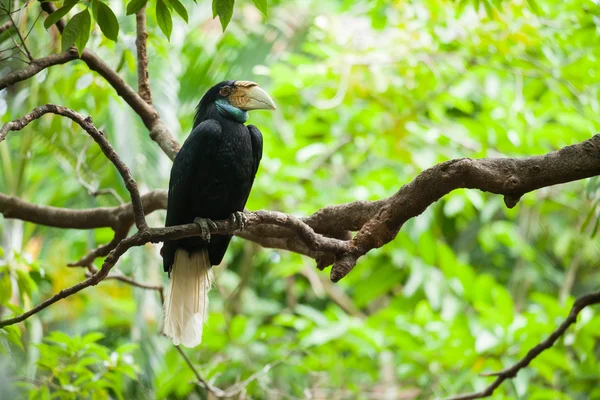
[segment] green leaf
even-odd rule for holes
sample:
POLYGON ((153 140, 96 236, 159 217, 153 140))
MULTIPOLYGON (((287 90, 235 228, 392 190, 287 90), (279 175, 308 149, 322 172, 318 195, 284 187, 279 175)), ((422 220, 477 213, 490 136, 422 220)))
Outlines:
POLYGON ((98 23, 98 24, 104 35, 110 40, 117 41, 119 30, 119 24, 115 15, 113 12, 106 4, 99 0, 93 0, 92 3, 94 17, 98 23))
POLYGON ((12 284, 9 272, 5 272, 0 274, 0 304, 3 304, 7 302, 11 298, 12 290, 12 284))
POLYGON ((57 22, 69 12, 78 2, 78 0, 66 0, 63 6, 58 9, 48 16, 44 22, 45 29, 48 29, 57 22))
POLYGON ((75 46, 77 47, 79 55, 82 53, 88 41, 90 36, 91 22, 91 18, 87 8, 81 13, 82 15, 81 28, 78 36, 75 41, 75 46))
POLYGON ((182 19, 184 19, 187 24, 188 21, 188 13, 184 5, 178 0, 168 0, 168 1, 173 8, 182 19))
POLYGON ((82 343, 85 344, 93 343, 98 341, 104 338, 106 336, 102 333, 98 332, 93 332, 86 334, 82 339, 82 343))
POLYGON ((142 7, 146 5, 147 1, 148 0, 132 0, 127 4, 126 11, 126 15, 129 15, 137 13, 142 7))
POLYGON ((61 41, 62 51, 66 51, 70 47, 75 44, 79 37, 83 29, 87 26, 88 33, 87 34, 89 38, 89 31, 90 25, 89 20, 86 26, 86 22, 89 18, 89 14, 87 10, 85 10, 72 17, 66 25, 62 35, 61 41))
POLYGON ((224 32, 232 17, 235 0, 213 0, 212 5, 213 14, 213 18, 219 15, 220 22, 222 26, 224 32))
POLYGON ((267 0, 253 0, 254 5, 266 16, 264 17, 268 16, 268 5, 267 0))
POLYGON ((18 327, 14 326, 6 326, 0 329, 0 333, 4 334, 9 341, 22 349, 24 349, 21 341, 21 332, 18 327))
POLYGON ((156 14, 159 27, 166 37, 170 40, 170 36, 172 31, 172 18, 171 13, 169 9, 166 5, 163 0, 158 0, 156 6, 156 14))

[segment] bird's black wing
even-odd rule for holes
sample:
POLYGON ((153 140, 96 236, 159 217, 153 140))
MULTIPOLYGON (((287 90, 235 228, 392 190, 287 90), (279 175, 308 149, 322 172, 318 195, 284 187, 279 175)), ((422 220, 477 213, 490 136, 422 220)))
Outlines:
MULTIPOLYGON (((165 226, 174 226, 193 222, 195 216, 199 216, 189 212, 196 208, 197 197, 194 193, 193 189, 198 181, 203 182, 203 175, 209 173, 208 169, 201 165, 202 161, 209 158, 209 152, 215 147, 210 145, 219 142, 222 130, 221 126, 216 120, 205 120, 193 129, 175 159, 170 175, 168 201, 167 213, 165 226)), ((176 241, 166 241, 161 251, 165 273, 169 272, 173 262, 176 249, 176 241)))
POLYGON ((255 176, 262 158, 263 148, 263 138, 261 133, 257 127, 253 125, 248 125, 247 127, 251 136, 252 148, 253 155, 255 166, 254 174, 255 176))

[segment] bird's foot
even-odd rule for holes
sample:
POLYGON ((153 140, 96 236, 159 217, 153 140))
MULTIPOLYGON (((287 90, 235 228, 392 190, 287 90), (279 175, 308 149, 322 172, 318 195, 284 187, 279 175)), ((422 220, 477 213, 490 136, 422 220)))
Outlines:
POLYGON ((240 231, 244 229, 246 222, 247 218, 244 212, 238 211, 231 214, 230 218, 229 218, 232 224, 236 231, 240 231))
POLYGON ((210 229, 216 230, 217 229, 217 225, 210 219, 206 218, 195 218, 193 222, 198 225, 200 226, 201 230, 200 237, 204 240, 208 242, 210 242, 211 236, 210 229))

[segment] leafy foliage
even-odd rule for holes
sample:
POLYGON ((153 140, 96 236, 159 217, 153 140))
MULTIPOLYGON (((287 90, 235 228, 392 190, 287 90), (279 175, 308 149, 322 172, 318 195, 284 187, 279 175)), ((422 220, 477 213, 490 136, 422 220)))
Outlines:
MULTIPOLYGON (((597 73, 599 13, 594 2, 537 0, 537 17, 529 3, 513 1, 461 2, 430 0, 403 2, 351 0, 268 2, 270 18, 264 19, 260 1, 223 3, 222 14, 230 14, 226 33, 212 17, 210 2, 183 2, 190 25, 172 23, 173 2, 163 0, 172 26, 167 42, 155 0, 148 2, 150 70, 155 106, 171 130, 183 141, 190 129, 195 105, 208 86, 227 78, 259 81, 279 106, 274 114, 252 112, 250 122, 260 127, 265 137, 264 157, 248 206, 306 215, 326 205, 387 197, 427 167, 452 158, 538 155, 588 138, 600 128, 597 73)), ((362 259, 351 274, 336 286, 307 259, 235 240, 222 266, 215 267, 217 288, 211 292, 211 312, 202 345, 187 354, 201 375, 223 389, 258 373, 245 392, 256 399, 270 396, 364 398, 389 390, 404 398, 435 398, 473 390, 490 382, 481 372, 497 371, 521 358, 566 316, 574 297, 599 287, 597 234, 600 187, 596 179, 528 193, 515 209, 507 210, 498 196, 466 190, 456 191, 404 226, 396 241, 362 259)), ((42 395, 42 386, 55 372, 64 378, 52 380, 51 394, 64 399, 82 392, 126 398, 188 398, 195 395, 194 374, 179 353, 160 334, 161 305, 157 294, 110 280, 57 304, 20 325, 1 330, 0 385, 21 395, 42 395), (24 375, 37 382, 18 387, 3 378, 24 375), (76 382, 68 368, 102 379, 76 382), (139 343, 139 350, 116 351, 129 343, 139 343), (116 371, 103 366, 117 356, 116 371), (85 357, 93 357, 94 364, 76 365, 85 357), (95 340, 82 345, 87 334, 95 340)), ((76 208, 118 205, 115 196, 90 197, 80 182, 81 178, 99 188, 114 188, 124 200, 128 195, 119 177, 85 134, 63 119, 47 117, 0 144, 0 191, 40 204, 76 208)), ((143 191, 166 187, 171 163, 149 139, 143 125, 105 81, 78 61, 52 68, 21 85, 0 93, 0 117, 4 123, 46 102, 64 104, 94 118, 135 175, 143 191)), ((0 224, 0 315, 8 317, 83 279, 84 272, 64 265, 112 238, 112 230, 65 231, 4 219, 0 224)), ((495 398, 598 398, 600 318, 596 309, 585 309, 575 328, 510 383, 499 388, 495 398)), ((104 32, 91 26, 88 44, 134 88, 137 80, 131 44, 135 38, 133 15, 145 2, 131 1, 122 9, 109 2, 120 26, 116 43, 103 39, 104 32)), ((156 245, 130 251, 119 265, 119 271, 141 282, 166 284, 156 245)), ((35 57, 59 51, 60 45, 29 12, 24 19, 34 38, 27 41, 35 57)), ((64 14, 68 24, 88 4, 79 2, 64 14)), ((164 213, 153 213, 148 220, 154 227, 164 223, 164 213)), ((3 61, 1 70, 23 68, 17 60, 3 61)), ((9 35, 3 34, 2 46, 12 45, 9 35)))
POLYGON ((54 331, 49 334, 43 343, 39 344, 40 359, 37 363, 39 370, 36 381, 26 383, 30 388, 30 398, 37 399, 43 399, 52 397, 64 399, 89 398, 95 399, 112 398, 124 399, 122 394, 125 382, 136 379, 138 370, 131 353, 135 349, 136 345, 126 345, 118 347, 113 351, 97 343, 104 335, 97 333, 90 333, 84 336, 70 337, 62 332, 54 331))

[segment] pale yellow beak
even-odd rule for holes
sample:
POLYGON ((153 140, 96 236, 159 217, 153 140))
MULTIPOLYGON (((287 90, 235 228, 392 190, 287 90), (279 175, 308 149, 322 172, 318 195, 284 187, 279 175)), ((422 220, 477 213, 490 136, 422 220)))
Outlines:
POLYGON ((248 82, 242 81, 246 84, 243 86, 236 86, 234 90, 229 96, 229 100, 232 105, 246 111, 263 109, 270 110, 275 110, 276 106, 270 96, 256 84, 248 82))

